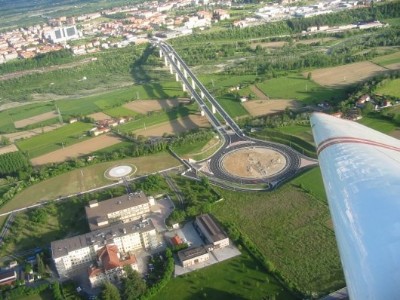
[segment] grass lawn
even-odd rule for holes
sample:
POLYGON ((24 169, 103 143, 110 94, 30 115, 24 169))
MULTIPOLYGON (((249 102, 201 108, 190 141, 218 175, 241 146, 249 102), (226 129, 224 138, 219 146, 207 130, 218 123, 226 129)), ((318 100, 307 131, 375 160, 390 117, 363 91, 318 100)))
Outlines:
POLYGON ((198 155, 204 153, 202 152, 207 152, 208 149, 213 149, 214 151, 216 150, 218 145, 220 145, 220 141, 219 137, 213 137, 209 140, 205 141, 198 141, 194 143, 189 143, 178 146, 180 147, 175 147, 174 146, 173 151, 180 156, 186 158, 191 157, 189 158, 193 158, 194 155, 198 155))
POLYGON ((140 129, 172 120, 183 117, 188 116, 189 114, 197 112, 197 105, 196 103, 186 106, 178 106, 166 112, 165 111, 155 112, 145 117, 124 124, 120 126, 118 126, 118 130, 122 132, 132 132, 136 130, 140 129))
POLYGON ((345 284, 333 231, 326 225, 329 221, 330 217, 327 205, 301 190, 290 185, 286 185, 268 193, 245 193, 218 189, 217 191, 226 200, 213 205, 213 212, 222 223, 229 222, 236 224, 238 228, 252 240, 263 254, 275 267, 287 284, 291 283, 303 292, 315 292, 321 295, 345 286, 345 284))
POLYGON ((101 163, 83 168, 74 170, 49 179, 36 184, 29 187, 18 194, 10 201, 0 208, 0 213, 9 211, 29 205, 37 202, 43 200, 55 199, 61 195, 67 195, 74 194, 94 188, 103 186, 113 182, 104 178, 104 172, 110 167, 127 163, 135 165, 137 169, 136 175, 140 176, 179 165, 180 163, 167 152, 162 152, 154 155, 135 158, 131 158, 115 161, 101 163))
POLYGON ((384 19, 383 22, 387 23, 392 26, 396 26, 400 25, 400 18, 391 18, 387 19, 384 19))
POLYGON ((243 299, 272 299, 271 297, 275 296, 273 299, 297 299, 281 287, 279 283, 272 277, 263 270, 262 266, 257 263, 248 253, 242 251, 242 255, 196 271, 172 279, 160 293, 151 299, 157 300, 180 299, 213 299, 217 300, 222 299, 242 300, 243 299))
MULTIPOLYGON (((387 82, 382 86, 381 86, 375 90, 375 93, 378 94, 384 95, 397 97, 400 98, 400 78, 396 78, 398 79, 394 79, 387 82)), ((399 57, 399 63, 400 61, 400 55, 399 57)))
POLYGON ((315 167, 310 170, 307 171, 293 180, 292 179, 291 184, 297 185, 301 185, 301 188, 305 190, 314 196, 318 199, 323 201, 323 202, 327 203, 327 199, 320 169, 319 167, 315 167))
POLYGON ((77 143, 89 138, 87 135, 87 131, 93 127, 91 124, 77 122, 75 123, 66 125, 55 130, 38 135, 27 139, 21 140, 16 143, 19 149, 28 153, 30 158, 33 158, 53 151, 69 145, 77 143))
POLYGON ((11 132, 15 131, 14 122, 21 120, 47 112, 54 111, 55 107, 54 104, 50 103, 36 104, 26 105, 6 110, 0 112, 0 132, 11 132))
POLYGON ((269 97, 275 99, 293 99, 300 100, 307 104, 313 104, 329 100, 332 98, 339 100, 343 100, 345 96, 344 90, 340 89, 325 88, 306 78, 299 74, 292 74, 285 77, 274 78, 257 84, 257 87, 265 93, 269 97))
MULTIPOLYGON (((397 52, 386 55, 375 57, 377 58, 372 59, 372 63, 373 62, 382 66, 384 66, 396 63, 400 63, 400 51, 397 51, 397 52)), ((399 18, 398 20, 400 20, 399 18)))
POLYGON ((286 126, 275 128, 275 130, 282 132, 282 133, 292 135, 300 138, 314 145, 314 141, 311 128, 310 126, 300 125, 289 125, 291 126, 286 126))
POLYGON ((363 118, 357 122, 361 123, 360 124, 364 125, 373 129, 381 132, 387 134, 395 130, 398 127, 392 122, 378 117, 374 117, 373 115, 371 116, 363 116, 363 118))

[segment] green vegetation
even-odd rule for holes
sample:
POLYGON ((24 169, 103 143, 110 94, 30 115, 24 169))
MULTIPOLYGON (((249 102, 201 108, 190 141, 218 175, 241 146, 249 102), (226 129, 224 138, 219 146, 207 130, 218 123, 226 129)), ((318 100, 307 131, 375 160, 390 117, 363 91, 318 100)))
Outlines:
POLYGON ((289 300, 295 298, 285 290, 282 287, 272 276, 265 272, 264 268, 245 250, 241 249, 242 255, 199 270, 172 279, 162 291, 154 297, 155 300, 184 299, 230 299, 234 300, 245 299, 266 299, 289 300))
POLYGON ((0 111, 0 133, 6 133, 15 131, 14 122, 38 115, 44 113, 52 111, 55 109, 54 104, 50 103, 34 103, 36 104, 31 104, 18 107, 6 110, 0 111))
POLYGON ((304 77, 300 74, 293 74, 285 77, 274 78, 257 84, 257 87, 265 93, 269 98, 284 99, 294 99, 303 101, 306 104, 313 104, 322 102, 333 99, 340 100, 345 99, 345 91, 341 89, 333 89, 325 88, 304 77))
POLYGON ((307 295, 317 296, 343 287, 344 281, 333 231, 327 227, 327 223, 330 219, 329 212, 326 204, 297 188, 289 186, 284 186, 269 193, 247 193, 235 192, 218 189, 218 193, 226 200, 214 205, 212 211, 221 222, 235 224, 256 246, 268 261, 278 275, 283 279, 290 289, 296 289, 307 295))
POLYGON ((312 133, 311 126, 309 125, 302 125, 298 124, 300 125, 292 125, 277 127, 273 129, 276 130, 285 134, 295 136, 302 139, 307 142, 311 144, 314 144, 314 139, 312 133))
POLYGON ((375 114, 369 114, 368 116, 364 116, 361 120, 358 121, 359 123, 378 131, 382 132, 386 134, 395 130, 397 126, 391 121, 380 116, 381 115, 375 114))
POLYGON ((18 141, 17 145, 19 149, 25 152, 32 158, 48 153, 79 142, 89 138, 86 132, 93 127, 91 124, 77 122, 59 128, 53 131, 48 132, 25 140, 18 141))
MULTIPOLYGON (((378 87, 375 91, 376 94, 386 95, 388 96, 392 96, 396 97, 400 99, 400 78, 397 78, 384 83, 382 86, 378 87)), ((400 61, 400 55, 399 57, 399 63, 400 61)))
MULTIPOLYGON (((377 57, 372 60, 373 62, 378 64, 382 66, 386 66, 391 64, 400 63, 400 51, 393 53, 390 54, 377 57)), ((398 19, 399 21, 400 19, 400 18, 398 19)))
POLYGON ((0 208, 0 212, 5 212, 31 205, 39 201, 57 199, 60 195, 64 196, 83 192, 94 188, 103 186, 112 183, 104 177, 104 172, 109 168, 117 165, 126 164, 131 164, 137 166, 136 176, 144 175, 179 165, 179 161, 174 158, 167 152, 162 152, 157 154, 134 158, 129 158, 95 164, 84 168, 78 169, 56 176, 35 184, 27 188, 18 194, 9 202, 0 208))
POLYGON ((22 171, 28 169, 30 165, 28 160, 26 156, 20 152, 18 150, 17 152, 13 152, 7 153, 0 155, 0 175, 4 176, 7 175, 15 175, 20 171, 22 171))
POLYGON ((41 247, 45 248, 51 241, 63 238, 69 233, 80 234, 88 231, 87 221, 83 212, 86 202, 79 199, 74 199, 67 202, 53 203, 48 204, 42 208, 35 209, 28 212, 20 213, 16 216, 11 229, 11 233, 7 236, 0 252, 2 256, 37 247, 41 247))
POLYGON ((199 130, 197 131, 185 133, 181 135, 176 139, 172 143, 170 147, 177 155, 182 156, 191 153, 195 153, 200 152, 205 145, 215 136, 214 132, 210 130, 199 130))
POLYGON ((291 181, 291 185, 292 184, 302 189, 306 192, 309 193, 318 199, 326 203, 327 199, 326 194, 323 183, 321 172, 319 167, 315 167, 310 170, 305 171, 305 172, 291 181))
POLYGON ((134 117, 138 115, 139 114, 129 109, 122 106, 118 106, 120 107, 116 107, 102 111, 106 114, 112 117, 118 118, 119 117, 134 117))

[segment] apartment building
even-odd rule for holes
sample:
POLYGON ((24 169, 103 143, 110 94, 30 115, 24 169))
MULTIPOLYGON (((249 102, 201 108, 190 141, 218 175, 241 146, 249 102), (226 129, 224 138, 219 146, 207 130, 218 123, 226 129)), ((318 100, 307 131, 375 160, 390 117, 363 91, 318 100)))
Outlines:
POLYGON ((104 201, 99 202, 95 200, 89 202, 89 206, 85 207, 86 214, 89 225, 91 231, 99 229, 116 223, 134 221, 146 217, 150 212, 151 205, 154 205, 154 198, 150 197, 148 198, 143 192, 139 191, 139 192, 132 193, 104 201))
POLYGON ((99 250, 108 245, 115 245, 118 249, 120 255, 125 256, 132 254, 134 250, 143 249, 150 249, 158 246, 158 238, 156 230, 150 218, 140 221, 136 221, 116 224, 84 234, 57 241, 53 241, 51 244, 52 258, 58 273, 61 278, 65 278, 70 272, 83 267, 97 260, 97 254, 99 250))

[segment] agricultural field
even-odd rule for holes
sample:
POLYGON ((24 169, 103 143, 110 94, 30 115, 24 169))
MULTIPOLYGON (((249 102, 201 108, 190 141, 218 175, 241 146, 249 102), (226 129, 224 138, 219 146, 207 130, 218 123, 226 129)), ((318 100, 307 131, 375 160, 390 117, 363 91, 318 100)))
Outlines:
POLYGON ((301 101, 305 104, 316 104, 333 98, 334 99, 340 100, 345 98, 344 89, 326 88, 317 84, 315 82, 304 77, 300 74, 293 74, 285 77, 274 78, 257 84, 257 87, 265 93, 269 98, 278 99, 292 99, 301 101))
POLYGON ((11 143, 12 143, 20 139, 26 139, 37 135, 55 130, 67 124, 61 124, 57 123, 59 124, 48 125, 50 126, 44 126, 39 128, 22 131, 15 132, 13 133, 3 134, 5 137, 9 139, 11 143))
POLYGON ((9 145, 0 147, 0 155, 2 154, 18 151, 18 148, 13 144, 9 145))
POLYGON ((161 292, 152 299, 156 300, 193 299, 214 299, 216 300, 225 299, 239 300, 244 299, 267 299, 286 300, 297 299, 285 290, 272 276, 265 272, 262 266, 246 251, 242 250, 242 254, 239 256, 202 269, 172 279, 161 292))
POLYGON ((59 163, 68 160, 72 159, 89 154, 102 149, 122 142, 122 139, 111 134, 104 134, 99 136, 91 138, 87 140, 68 146, 62 148, 40 156, 31 159, 32 166, 38 166, 47 164, 52 163, 59 163))
POLYGON ((383 66, 391 68, 391 66, 395 65, 400 63, 400 51, 398 51, 387 55, 376 57, 371 61, 381 66, 383 66))
POLYGON ((217 150, 222 144, 222 142, 217 134, 211 139, 207 141, 199 141, 195 143, 181 145, 181 146, 173 148, 173 151, 181 157, 185 159, 189 159, 190 158, 196 160, 202 160, 200 159, 207 156, 207 154, 210 155, 217 150))
POLYGON ((137 171, 134 175, 139 176, 155 172, 180 165, 180 162, 166 152, 163 152, 153 155, 101 163, 68 172, 38 183, 31 186, 19 193, 10 201, 0 208, 1 213, 24 207, 35 203, 39 201, 56 199, 60 196, 64 196, 82 192, 112 183, 112 181, 108 180, 104 177, 104 172, 110 167, 123 164, 132 164, 137 167, 137 171))
POLYGON ((166 100, 137 100, 124 104, 123 107, 134 112, 145 115, 150 112, 163 110, 166 111, 170 110, 180 104, 187 104, 189 100, 168 99, 164 99, 166 100))
POLYGON ((5 110, 0 111, 0 132, 5 133, 13 132, 16 130, 13 122, 15 122, 36 116, 42 114, 54 111, 55 106, 51 103, 44 103, 38 104, 36 103, 34 104, 25 105, 5 110))
POLYGON ((50 112, 48 112, 38 115, 33 116, 28 118, 17 121, 14 122, 14 127, 18 129, 21 128, 41 122, 51 119, 57 118, 58 116, 58 114, 54 111, 50 112))
POLYGON ((392 96, 399 98, 400 98, 400 78, 398 78, 386 82, 381 86, 376 89, 375 92, 377 94, 383 95, 392 96))
POLYGON ((99 112, 97 113, 93 113, 86 116, 95 120, 95 121, 99 121, 107 119, 111 119, 109 118, 111 117, 103 112, 99 112))
POLYGON ((150 126, 146 126, 146 128, 142 128, 134 131, 134 133, 138 136, 140 135, 148 137, 163 136, 163 134, 177 134, 185 132, 194 129, 207 127, 211 126, 206 117, 203 117, 198 114, 193 116, 193 114, 188 116, 150 126))
POLYGON ((78 122, 66 125, 55 130, 32 137, 28 139, 17 141, 16 143, 19 149, 23 151, 27 152, 30 158, 34 158, 45 154, 62 148, 82 141, 89 138, 87 135, 87 131, 92 128, 91 124, 78 122))
POLYGON ((115 107, 110 109, 104 110, 104 113, 110 116, 115 118, 124 117, 134 117, 138 115, 139 114, 123 106, 118 106, 120 107, 115 107))
POLYGON ((178 118, 182 118, 197 112, 197 105, 195 104, 184 106, 178 106, 166 112, 163 111, 150 113, 147 117, 131 121, 131 122, 118 126, 118 130, 122 132, 129 133, 134 132, 141 129, 145 130, 149 127, 165 122, 169 122, 178 118))
POLYGON ((268 100, 252 100, 245 102, 242 104, 251 116, 258 116, 277 113, 285 110, 286 108, 295 109, 300 107, 300 103, 294 100, 278 99, 272 99, 268 100))
POLYGON ((328 208, 326 204, 296 187, 287 185, 269 193, 245 193, 229 191, 218 189, 218 193, 226 200, 214 205, 213 212, 222 223, 230 222, 235 224, 243 233, 249 237, 262 253, 274 266, 286 283, 296 287, 304 292, 322 294, 335 290, 344 286, 345 284, 333 231, 326 225, 330 219, 328 208))
MULTIPOLYGON (((368 61, 364 61, 340 66, 318 69, 310 71, 312 75, 312 80, 318 84, 322 86, 334 88, 337 87, 341 87, 357 83, 369 78, 377 75, 382 73, 386 71, 386 69, 378 65, 368 61)), ((304 72, 304 76, 307 76, 308 72, 304 72)))

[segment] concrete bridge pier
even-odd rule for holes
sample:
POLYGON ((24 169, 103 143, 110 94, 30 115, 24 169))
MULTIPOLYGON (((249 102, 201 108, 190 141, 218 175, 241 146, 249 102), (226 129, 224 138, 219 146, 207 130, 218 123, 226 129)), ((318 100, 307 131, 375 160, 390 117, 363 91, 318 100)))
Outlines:
POLYGON ((201 91, 201 98, 204 99, 205 95, 203 91, 201 91))
POLYGON ((182 87, 184 92, 186 92, 187 91, 185 83, 182 83, 182 87))
POLYGON ((188 76, 186 69, 182 70, 184 71, 183 74, 184 72, 184 76, 187 80, 188 76))
POLYGON ((177 66, 180 71, 181 69, 181 65, 179 59, 177 62, 177 66))
POLYGON ((159 53, 160 58, 164 57, 163 56, 163 53, 161 49, 160 48, 159 53))
POLYGON ((196 89, 195 81, 192 79, 191 80, 192 88, 195 89, 196 89))
POLYGON ((216 113, 216 109, 214 105, 212 105, 212 113, 215 114, 216 113))
POLYGON ((205 115, 205 114, 204 110, 201 110, 201 116, 204 117, 205 115))
POLYGON ((164 60, 165 66, 169 66, 169 62, 166 56, 164 56, 164 60))
POLYGON ((173 74, 173 69, 172 64, 169 65, 170 69, 170 74, 173 74))
POLYGON ((176 81, 179 81, 179 76, 177 72, 175 75, 176 81))

